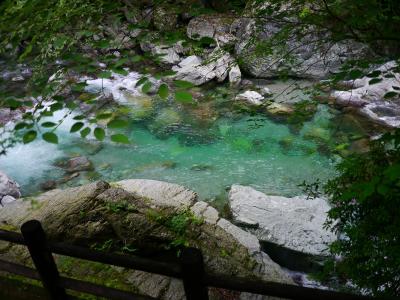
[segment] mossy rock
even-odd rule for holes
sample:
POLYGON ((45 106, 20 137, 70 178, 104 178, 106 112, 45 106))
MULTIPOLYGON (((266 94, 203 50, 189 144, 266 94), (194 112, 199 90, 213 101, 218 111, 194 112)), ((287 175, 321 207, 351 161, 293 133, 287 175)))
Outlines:
MULTIPOLYGON (((1 209, 0 218, 1 224, 7 224, 13 228, 18 228, 24 222, 31 219, 39 220, 50 240, 70 243, 103 251, 110 251, 120 253, 144 255, 153 258, 170 261, 176 259, 181 247, 190 246, 201 249, 205 258, 206 270, 215 273, 252 278, 256 276, 269 280, 288 283, 292 282, 284 272, 265 255, 260 261, 254 257, 259 252, 252 253, 246 245, 241 242, 232 234, 241 230, 223 218, 217 223, 206 222, 201 216, 196 215, 187 207, 170 202, 172 206, 161 206, 150 197, 159 197, 160 192, 155 192, 157 185, 147 187, 147 195, 143 184, 136 187, 134 192, 129 187, 134 185, 127 180, 111 185, 102 181, 79 187, 62 190, 54 190, 43 194, 34 199, 22 199, 1 209), (41 205, 32 205, 37 202, 41 205)), ((168 277, 65 258, 55 256, 62 274, 83 280, 149 295, 161 299, 184 299, 183 288, 180 281, 168 277)), ((5 247, 1 250, 0 257, 31 266, 31 262, 25 247, 18 246, 5 247)), ((190 191, 176 185, 164 183, 164 193, 178 200, 179 195, 187 199, 190 191)), ((141 180, 150 183, 157 181, 141 180)))

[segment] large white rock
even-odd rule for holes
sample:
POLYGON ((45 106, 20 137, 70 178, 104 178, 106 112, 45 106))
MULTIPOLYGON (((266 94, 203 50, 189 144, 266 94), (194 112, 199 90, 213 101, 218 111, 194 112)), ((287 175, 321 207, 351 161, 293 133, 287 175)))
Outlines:
POLYGON ((200 218, 203 218, 205 222, 215 225, 218 221, 220 219, 218 211, 207 203, 202 201, 199 201, 194 204, 190 209, 192 213, 196 216, 200 218))
POLYGON ((349 106, 358 108, 359 113, 365 116, 375 122, 390 127, 400 127, 400 73, 393 71, 397 68, 397 63, 393 61, 389 61, 373 71, 381 73, 376 78, 364 77, 351 81, 345 82, 345 84, 348 88, 348 90, 340 91, 334 91, 331 96, 334 98, 336 103, 342 106, 349 106), (385 96, 389 93, 397 94, 398 95, 393 97, 390 99, 385 99, 385 96), (380 80, 379 82, 370 82, 375 79, 380 80))
POLYGON ((0 171, 0 202, 2 203, 3 197, 6 203, 10 202, 11 198, 17 198, 21 197, 20 186, 13 180, 4 173, 0 171))
POLYGON ((170 207, 181 208, 190 207, 197 199, 197 194, 194 192, 182 186, 176 184, 165 182, 153 180, 143 179, 129 179, 116 182, 117 185, 129 192, 134 193, 141 197, 147 198, 150 202, 152 204, 158 207, 170 207))
POLYGON ((178 65, 180 68, 189 67, 194 67, 202 64, 202 59, 199 57, 195 55, 191 55, 182 60, 178 65))
POLYGON ((229 80, 230 84, 234 86, 238 86, 241 82, 241 79, 242 75, 239 66, 236 64, 230 68, 229 73, 229 80))
POLYGON ((236 100, 242 100, 247 102, 253 105, 261 105, 263 102, 264 98, 262 95, 255 91, 247 91, 245 92, 240 94, 236 96, 236 100))
POLYGON ((179 63, 182 59, 181 60, 180 54, 182 54, 184 50, 181 42, 179 42, 172 46, 170 45, 158 44, 154 43, 151 41, 145 41, 140 44, 142 50, 146 52, 150 52, 151 54, 155 56, 159 56, 161 61, 162 62, 166 64, 175 64, 179 63))
POLYGON ((214 79, 220 82, 224 81, 228 76, 229 71, 237 65, 233 57, 227 52, 217 47, 207 58, 206 60, 202 60, 195 56, 190 56, 183 60, 178 66, 174 66, 172 69, 177 72, 175 76, 176 79, 188 81, 198 86, 203 84, 214 79))
POLYGON ((248 186, 233 185, 229 193, 229 204, 233 214, 234 220, 238 220, 242 224, 249 220, 250 225, 254 227, 254 223, 258 223, 258 228, 251 228, 247 229, 257 236, 260 241, 264 241, 271 242, 290 249, 308 254, 317 255, 328 255, 328 245, 336 239, 335 235, 331 232, 324 229, 323 226, 327 216, 327 212, 330 208, 328 204, 324 199, 320 198, 312 200, 307 200, 306 197, 299 197, 289 198, 278 196, 268 196, 248 186))

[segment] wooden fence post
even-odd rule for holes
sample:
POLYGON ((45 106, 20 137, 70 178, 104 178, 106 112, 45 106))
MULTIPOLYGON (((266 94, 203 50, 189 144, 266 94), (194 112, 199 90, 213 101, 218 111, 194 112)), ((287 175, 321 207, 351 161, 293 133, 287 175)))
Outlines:
POLYGON ((48 291, 49 295, 52 300, 63 300, 68 298, 64 288, 59 285, 59 280, 60 278, 59 273, 51 252, 47 248, 47 244, 46 237, 40 222, 36 220, 31 220, 24 223, 21 227, 21 231, 29 251, 34 264, 41 278, 44 288, 48 291))
POLYGON ((181 258, 181 263, 183 275, 183 280, 184 288, 187 300, 208 300, 208 288, 204 284, 204 270, 203 257, 201 251, 195 248, 186 248, 182 251, 181 258))

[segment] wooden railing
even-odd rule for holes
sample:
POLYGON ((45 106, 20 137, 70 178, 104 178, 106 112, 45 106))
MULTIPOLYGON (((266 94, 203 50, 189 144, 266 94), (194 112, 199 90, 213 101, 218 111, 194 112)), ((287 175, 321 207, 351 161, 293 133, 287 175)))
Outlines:
POLYGON ((56 254, 137 270, 178 278, 182 280, 187 300, 208 300, 208 287, 212 287, 243 292, 279 297, 289 299, 321 299, 360 300, 375 299, 370 297, 327 290, 316 289, 246 278, 217 275, 205 272, 201 250, 193 248, 185 248, 177 262, 167 262, 130 255, 124 255, 95 251, 87 248, 60 243, 47 242, 45 233, 39 221, 31 220, 21 226, 22 235, 15 232, 0 230, 0 240, 22 245, 25 245, 28 249, 36 270, 32 268, 2 260, 0 260, 0 270, 36 280, 40 280, 47 291, 50 299, 64 300, 65 299, 75 299, 67 294, 66 290, 72 290, 110 299, 156 299, 151 297, 132 293, 79 280, 60 276, 52 254, 56 254))

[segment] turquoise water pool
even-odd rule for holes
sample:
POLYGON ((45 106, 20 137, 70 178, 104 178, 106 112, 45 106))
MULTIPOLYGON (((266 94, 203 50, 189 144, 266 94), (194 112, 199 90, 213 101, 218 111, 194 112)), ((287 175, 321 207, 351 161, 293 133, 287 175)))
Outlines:
MULTIPOLYGON (((344 142, 336 140, 337 113, 325 105, 319 105, 316 113, 313 118, 294 131, 284 120, 277 121, 262 113, 239 112, 231 109, 234 100, 225 95, 225 99, 216 101, 210 99, 196 106, 186 107, 172 102, 166 103, 152 103, 150 99, 136 95, 129 98, 117 109, 128 111, 130 126, 122 131, 131 139, 131 145, 121 145, 109 142, 98 142, 92 137, 83 139, 68 132, 73 120, 66 120, 58 131, 60 142, 57 146, 39 140, 27 145, 18 145, 11 149, 7 155, 0 157, 0 168, 20 184, 25 195, 37 193, 40 189, 40 184, 48 180, 60 180, 65 175, 63 170, 55 166, 55 162, 79 155, 87 156, 94 163, 95 171, 81 173, 80 176, 59 186, 74 186, 101 179, 112 181, 131 178, 140 178, 162 180, 183 185, 197 192, 201 199, 211 200, 220 198, 232 184, 249 185, 268 194, 292 196, 302 193, 298 185, 304 181, 326 180, 335 174, 334 166, 338 159, 337 155, 323 153, 324 144, 335 145, 344 142)), ((340 135, 352 135, 350 129, 340 135)), ((52 119, 57 119, 63 116, 61 112, 52 119)))

